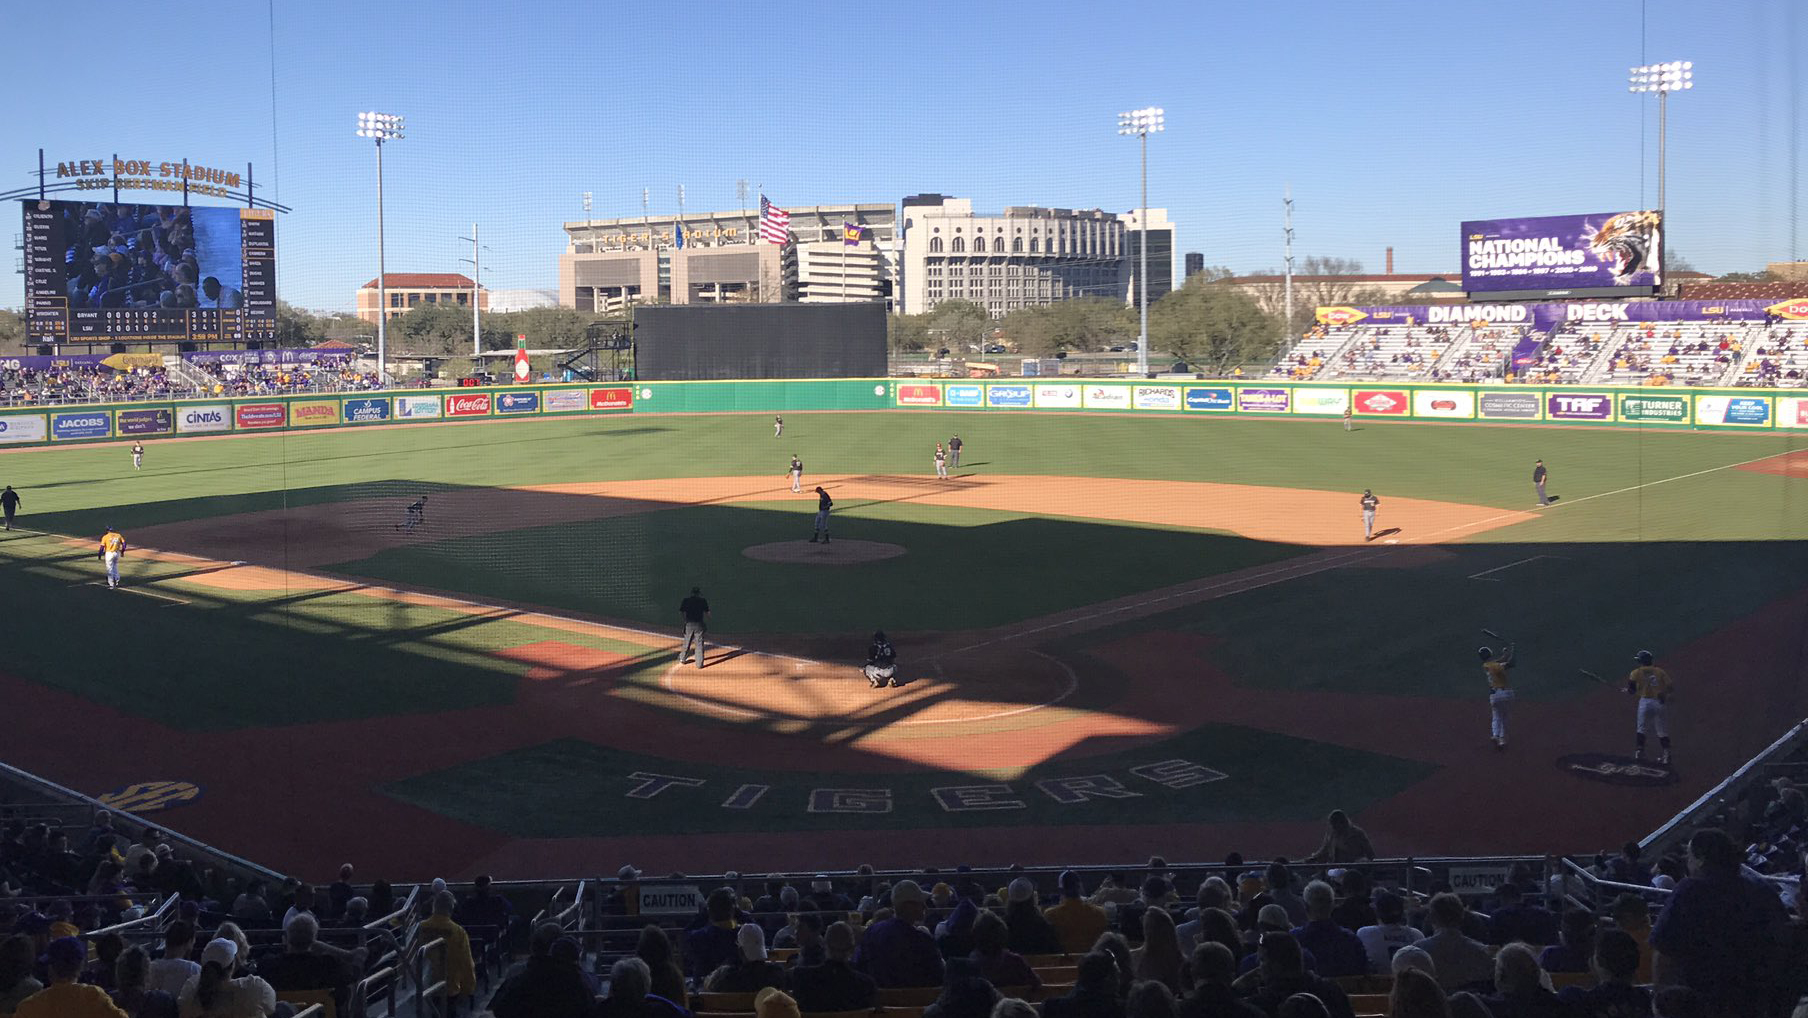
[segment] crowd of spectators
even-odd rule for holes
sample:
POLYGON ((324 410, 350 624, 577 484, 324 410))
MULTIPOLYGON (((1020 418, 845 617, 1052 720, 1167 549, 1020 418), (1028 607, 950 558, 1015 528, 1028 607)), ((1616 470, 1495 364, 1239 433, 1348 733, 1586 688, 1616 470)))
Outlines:
POLYGON ((1753 351, 1733 383, 1743 387, 1800 387, 1808 374, 1808 328, 1798 324, 1773 324, 1752 339, 1753 351))
POLYGON ((23 368, 0 369, 0 403, 12 405, 51 405, 65 403, 173 398, 193 393, 174 383, 164 367, 141 367, 119 370, 99 364, 77 364, 51 369, 23 368))
POLYGON ((361 372, 345 363, 287 364, 230 364, 215 362, 197 366, 212 382, 207 394, 231 396, 252 396, 304 392, 348 392, 372 390, 380 387, 375 372, 361 372))

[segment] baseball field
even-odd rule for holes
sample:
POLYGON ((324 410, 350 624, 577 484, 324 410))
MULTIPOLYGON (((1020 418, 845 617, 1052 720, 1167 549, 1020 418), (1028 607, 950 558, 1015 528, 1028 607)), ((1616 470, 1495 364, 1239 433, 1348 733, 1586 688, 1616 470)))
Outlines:
POLYGON ((156 810, 158 821, 269 865, 317 878, 350 859, 369 877, 570 876, 634 864, 660 871, 1070 861, 1304 854, 1331 808, 1349 810, 1385 855, 1595 850, 1650 831, 1807 713, 1808 454, 1791 435, 1624 428, 1313 421, 897 411, 787 415, 782 439, 766 414, 641 414, 153 441, 138 472, 123 443, 0 452, 0 479, 24 497, 15 530, 0 535, 6 637, 0 671, 10 762, 81 791, 156 810), (1618 686, 1641 648, 1674 675, 1675 768, 1632 765, 1634 703, 1618 686), (1519 645, 1508 749, 1494 748, 1477 648, 1487 627, 1519 645), (678 603, 696 585, 712 604, 707 667, 676 667, 678 603), (892 634, 906 686, 872 690, 858 670, 875 627, 892 634), (121 590, 106 589, 95 544, 109 525, 128 539, 121 590), (933 477, 932 449, 958 432, 966 448, 948 480, 933 477), (830 545, 809 543, 819 484, 834 498, 830 545), (1358 498, 1368 488, 1380 498, 1376 539, 1365 542, 1358 498), (1554 506, 1533 507, 1532 462, 1547 463, 1554 506), (805 462, 803 495, 783 476, 792 453, 805 462), (424 523, 405 530, 404 506, 425 495, 424 523))

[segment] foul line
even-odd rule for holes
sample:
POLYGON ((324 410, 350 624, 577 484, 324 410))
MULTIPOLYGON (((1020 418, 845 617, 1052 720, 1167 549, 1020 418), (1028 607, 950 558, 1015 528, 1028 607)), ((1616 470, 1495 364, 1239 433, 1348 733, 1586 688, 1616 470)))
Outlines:
MULTIPOLYGON (((190 601, 141 588, 123 585, 112 589, 152 598, 178 605, 190 605, 190 601)), ((94 580, 81 584, 87 586, 104 586, 104 581, 94 580)))
MULTIPOLYGON (((1483 580, 1491 574, 1513 568, 1517 566, 1527 564, 1541 559, 1558 558, 1558 556, 1542 555, 1532 556, 1521 560, 1469 575, 1468 578, 1474 580, 1483 580)), ((1486 582, 1502 582, 1497 580, 1486 580, 1486 582)))

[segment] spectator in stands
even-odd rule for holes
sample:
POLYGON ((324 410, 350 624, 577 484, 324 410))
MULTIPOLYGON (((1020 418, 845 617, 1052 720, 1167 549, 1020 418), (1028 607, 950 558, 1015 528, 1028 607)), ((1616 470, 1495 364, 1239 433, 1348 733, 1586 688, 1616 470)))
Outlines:
POLYGON ((354 872, 353 864, 347 863, 340 867, 337 879, 329 886, 328 891, 332 905, 331 916, 336 918, 344 915, 347 903, 358 893, 351 882, 354 872))
POLYGON ((1225 909, 1209 909, 1201 917, 1199 944, 1215 942, 1223 945, 1239 964, 1252 947, 1246 943, 1233 915, 1225 909))
POLYGON ((1327 817, 1327 830, 1319 848, 1302 861, 1307 863, 1348 864, 1377 858, 1374 849, 1365 831, 1360 827, 1353 824, 1342 810, 1332 810, 1327 817))
POLYGON ((790 972, 789 989, 801 1010, 813 1013, 861 1010, 873 1006, 877 986, 871 978, 855 969, 852 963, 855 949, 855 937, 852 927, 844 921, 837 921, 828 927, 824 935, 825 959, 819 964, 799 966, 790 972))
POLYGON ((1577 986, 1567 987, 1558 993, 1559 998, 1571 1005, 1580 1018, 1620 1018, 1627 1015, 1645 1016, 1651 1012, 1652 1002, 1650 991, 1634 983, 1640 956, 1638 944, 1627 934, 1618 930, 1606 930, 1595 936, 1592 969, 1597 986, 1587 989, 1577 986))
MULTIPOLYGON (((1262 906, 1258 912, 1253 930, 1254 940, 1258 941, 1266 933, 1290 933, 1294 926, 1289 919, 1284 907, 1271 903, 1262 906)), ((1243 957, 1240 966, 1240 974, 1248 974, 1256 971, 1261 960, 1256 952, 1252 951, 1243 957)), ((1304 968, 1308 971, 1316 971, 1317 963, 1311 952, 1301 947, 1304 968)))
POLYGON ((803 964, 818 964, 825 953, 822 942, 823 915, 818 913, 803 913, 798 916, 793 932, 793 945, 797 953, 794 958, 803 964))
POLYGON ((1336 903, 1335 890, 1326 882, 1315 880, 1307 885, 1303 897, 1309 921, 1291 931, 1303 950, 1310 953, 1316 960, 1316 973, 1328 979, 1367 974, 1371 970, 1367 950, 1362 941, 1353 933, 1337 925, 1330 917, 1336 903))
POLYGON ((703 989, 708 992, 733 993, 752 993, 769 986, 784 988, 786 977, 783 967, 769 960, 763 929, 756 924, 748 923, 738 927, 736 931, 737 956, 735 960, 724 964, 713 972, 704 982, 703 989))
POLYGON ((1449 992, 1490 983, 1494 974, 1493 960, 1486 946, 1464 935, 1463 928, 1468 911, 1461 898, 1452 893, 1445 892, 1434 896, 1429 907, 1430 922, 1435 932, 1414 944, 1432 958, 1440 986, 1449 992))
POLYGON ((1634 892, 1617 895, 1611 906, 1610 917, 1616 929, 1626 933, 1633 939, 1639 950, 1639 963, 1634 981, 1641 984, 1652 983, 1653 953, 1650 943, 1651 933, 1649 907, 1644 898, 1634 892))
POLYGON ((124 867, 127 872, 135 874, 139 871, 142 859, 148 855, 154 858, 157 846, 162 843, 162 832, 156 828, 147 826, 141 833, 139 841, 131 845, 124 854, 124 867))
POLYGON ((1303 900, 1292 890, 1293 878, 1286 862, 1278 859, 1267 867, 1265 876, 1267 888, 1265 901, 1258 900, 1258 905, 1270 903, 1277 905, 1285 910, 1292 926, 1302 926, 1308 919, 1303 900))
POLYGON ((871 977, 879 988, 933 986, 942 983, 945 972, 943 960, 932 936, 921 924, 925 911, 925 895, 914 880, 901 880, 892 886, 891 899, 894 915, 869 926, 856 958, 856 964, 871 977))
POLYGON ((1384 890, 1376 893, 1374 900, 1378 923, 1357 929, 1357 936, 1368 956, 1370 971, 1378 973, 1387 971, 1393 954, 1402 948, 1413 945, 1422 938, 1419 931, 1405 923, 1405 902, 1398 894, 1384 890))
POLYGON ((479 875, 474 879, 472 893, 461 902, 453 915, 468 932, 475 931, 478 939, 491 943, 503 942, 511 934, 515 921, 513 906, 505 896, 494 893, 490 875, 479 875))
POLYGON ((819 873, 812 882, 810 894, 805 897, 805 904, 814 911, 821 912, 847 913, 854 910, 854 902, 845 894, 835 889, 833 882, 824 874, 819 873))
POLYGON ((1538 904, 1525 904, 1523 887, 1510 881, 1496 888, 1495 898, 1498 903, 1491 913, 1489 927, 1489 943, 1502 945, 1517 941, 1532 945, 1548 945, 1555 939, 1557 919, 1549 910, 1538 904))
POLYGON ((1055 931, 1061 952, 1072 955, 1083 954, 1109 926, 1109 919, 1102 907, 1084 900, 1084 888, 1079 874, 1069 870, 1060 874, 1061 901, 1045 912, 1045 919, 1055 931))
POLYGON ((435 981, 445 980, 447 997, 454 1000, 474 994, 476 989, 475 966, 469 934, 452 916, 457 906, 456 897, 450 890, 437 893, 433 898, 431 915, 417 926, 415 940, 417 945, 429 943, 435 939, 444 939, 444 949, 430 949, 426 954, 435 981))
POLYGON ((1095 951, 1083 955, 1077 962, 1075 984, 1066 995, 1044 1001, 1041 1006, 1042 1018, 1125 1018, 1123 1000, 1119 994, 1118 966, 1110 954, 1095 951))
POLYGON ((682 1006, 687 1004, 684 975, 675 962, 672 944, 664 930, 656 924, 649 923, 642 927, 634 954, 648 966, 650 979, 650 992, 682 1006))
POLYGON ((200 966, 190 958, 193 951, 196 932, 193 923, 178 919, 164 929, 164 944, 161 957, 150 963, 147 984, 149 989, 177 996, 188 980, 199 974, 200 966))
POLYGON ((529 955, 526 961, 504 978, 489 1002, 489 1010, 498 1018, 586 1018, 593 1005, 593 996, 577 965, 555 960, 551 953, 553 944, 562 937, 563 930, 557 923, 545 922, 534 929, 529 940, 529 955))
POLYGON ((1142 945, 1131 953, 1134 979, 1159 983, 1176 996, 1189 988, 1185 957, 1180 951, 1174 923, 1169 913, 1161 907, 1149 907, 1144 911, 1142 919, 1142 945))
POLYGON ((1502 947, 1495 958, 1495 994, 1486 998, 1486 1004, 1494 1018, 1570 1018, 1573 1013, 1570 1007, 1558 999, 1555 993, 1545 987, 1537 959, 1530 947, 1522 943, 1511 943, 1502 947))
POLYGON ((1593 954, 1596 925, 1594 914, 1584 909, 1570 909, 1563 914, 1558 944, 1547 947, 1539 954, 1539 964, 1544 971, 1556 973, 1579 973, 1589 971, 1593 954))
POLYGON ((1123 935, 1115 931, 1108 931, 1099 938, 1092 949, 1110 955, 1117 967, 1118 979, 1118 995, 1120 1002, 1126 999, 1130 988, 1134 981, 1134 959, 1132 950, 1123 935))
POLYGON ((93 959, 85 968, 80 978, 82 982, 99 987, 110 992, 115 989, 118 963, 125 949, 125 940, 117 933, 107 933, 94 938, 91 943, 91 952, 93 959))
POLYGON ((673 1003, 660 997, 650 995, 650 974, 645 963, 637 957, 629 956, 617 960, 610 968, 608 997, 596 1002, 589 1013, 594 1018, 684 1018, 688 1014, 673 1003))
POLYGON ((16 1018, 128 1018, 127 1014, 116 1006, 102 988, 77 982, 87 958, 87 947, 78 937, 64 937, 52 941, 47 950, 46 956, 50 984, 21 1001, 14 1012, 16 1018))
POLYGON ((1451 1018, 1448 998, 1433 976, 1421 971, 1410 969, 1395 976, 1391 990, 1387 1015, 1391 1018, 1451 1018))
POLYGON ((1177 1011, 1176 995, 1164 982, 1149 980, 1138 980, 1133 985, 1126 1001, 1126 1018, 1175 1018, 1177 1011))
POLYGON ((691 977, 702 980, 717 968, 736 958, 735 921, 736 899, 732 888, 722 887, 711 892, 705 902, 707 923, 686 933, 685 954, 691 977))
POLYGON ((1655 949, 1654 976, 1659 985, 1678 984, 1694 990, 1719 1014, 1758 1014, 1772 1004, 1783 974, 1784 960, 1779 949, 1784 942, 1787 917, 1777 893, 1762 880, 1742 873, 1739 850, 1723 830, 1707 827, 1695 833, 1687 847, 1691 876, 1681 882, 1670 896, 1651 933, 1650 944, 1655 949))
POLYGON ((1033 881, 1026 877, 1018 877, 1010 882, 1007 891, 1007 902, 1004 917, 1009 929, 1009 947, 1020 954, 1038 955, 1062 952, 1061 937, 1040 909, 1033 881))
POLYGON ((1363 928, 1377 923, 1377 915, 1373 904, 1371 885, 1366 873, 1355 868, 1331 869, 1326 876, 1337 886, 1339 902, 1334 906, 1330 917, 1338 926, 1353 933, 1363 928))
POLYGON ((43 989, 43 984, 33 976, 37 953, 32 938, 24 933, 17 933, 0 942, 0 1015, 11 1015, 21 1001, 43 989))
POLYGON ((1176 936, 1182 956, 1190 959, 1193 949, 1199 944, 1204 915, 1210 910, 1231 907, 1231 892, 1228 884, 1221 877, 1211 876, 1202 881, 1196 894, 1195 906, 1188 914, 1186 921, 1179 923, 1176 928, 1176 936))
POLYGON ((977 966, 971 959, 950 959, 946 965, 943 984, 938 998, 923 1009, 923 1018, 989 1018, 991 1011, 1001 996, 996 988, 981 975, 977 966))
POLYGON ((1307 972, 1298 940, 1286 932, 1264 933, 1258 944, 1259 965, 1255 972, 1240 978, 1237 984, 1250 988, 1249 1000, 1270 1016, 1278 1016, 1282 1004, 1296 993, 1315 995, 1325 1006, 1331 1018, 1355 1018, 1346 993, 1336 984, 1307 972))
POLYGON ((150 961, 148 953, 142 948, 134 947, 120 954, 111 998, 114 1004, 133 1018, 176 1018, 178 1010, 175 998, 172 994, 149 988, 148 984, 150 961))
POLYGON ((282 917, 281 928, 286 931, 296 916, 303 914, 312 915, 318 922, 319 916, 314 913, 315 892, 311 885, 299 882, 291 891, 289 897, 289 906, 282 917))
POLYGON ((262 879, 253 879, 232 903, 231 914, 234 918, 250 923, 260 924, 268 921, 271 911, 268 899, 268 883, 262 879))
POLYGON ((1008 946, 1009 930, 1004 920, 992 912, 979 913, 972 925, 973 949, 969 958, 978 968, 981 975, 997 987, 1023 988, 1031 992, 1040 988, 1041 981, 1027 961, 1008 946))
POLYGON ((1126 874, 1119 872, 1114 872, 1106 875, 1096 892, 1088 899, 1091 903, 1102 907, 1106 905, 1123 905, 1135 900, 1139 892, 1130 882, 1126 874))
POLYGON ((1396 951, 1389 964, 1389 971, 1396 977, 1404 971, 1414 970, 1436 978, 1436 966, 1429 954, 1417 947, 1409 945, 1396 951))
POLYGON ((256 975, 238 975, 244 956, 238 941, 221 936, 209 942, 203 950, 200 973, 185 985, 178 999, 181 1018, 266 1018, 276 1012, 276 993, 269 983, 256 975))
POLYGON ((1176 1008, 1179 1018, 1260 1018, 1262 1011, 1239 999, 1232 985, 1236 975, 1237 956, 1227 947, 1215 941, 1207 940, 1201 942, 1193 951, 1189 968, 1192 991, 1179 1002, 1176 1008))
MULTIPOLYGON (((274 990, 283 992, 328 990, 333 994, 337 1011, 343 1013, 348 1005, 352 973, 338 958, 316 950, 319 929, 318 922, 312 914, 298 911, 284 928, 284 954, 259 962, 258 971, 274 990)), ((423 925, 420 940, 428 939, 423 925)))
POLYGON ((962 895, 953 910, 942 923, 938 923, 934 931, 938 946, 945 958, 964 957, 973 951, 973 925, 981 913, 975 897, 971 895, 962 895))

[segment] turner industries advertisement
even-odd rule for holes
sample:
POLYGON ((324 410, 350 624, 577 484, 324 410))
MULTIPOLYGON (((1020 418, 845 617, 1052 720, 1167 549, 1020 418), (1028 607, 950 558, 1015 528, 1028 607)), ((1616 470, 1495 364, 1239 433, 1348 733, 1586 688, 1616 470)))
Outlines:
POLYGON ((1653 293, 1663 282, 1663 223, 1660 211, 1640 210, 1579 215, 1550 216, 1463 222, 1461 226, 1464 289, 1471 294, 1526 296, 1605 296, 1653 293))

